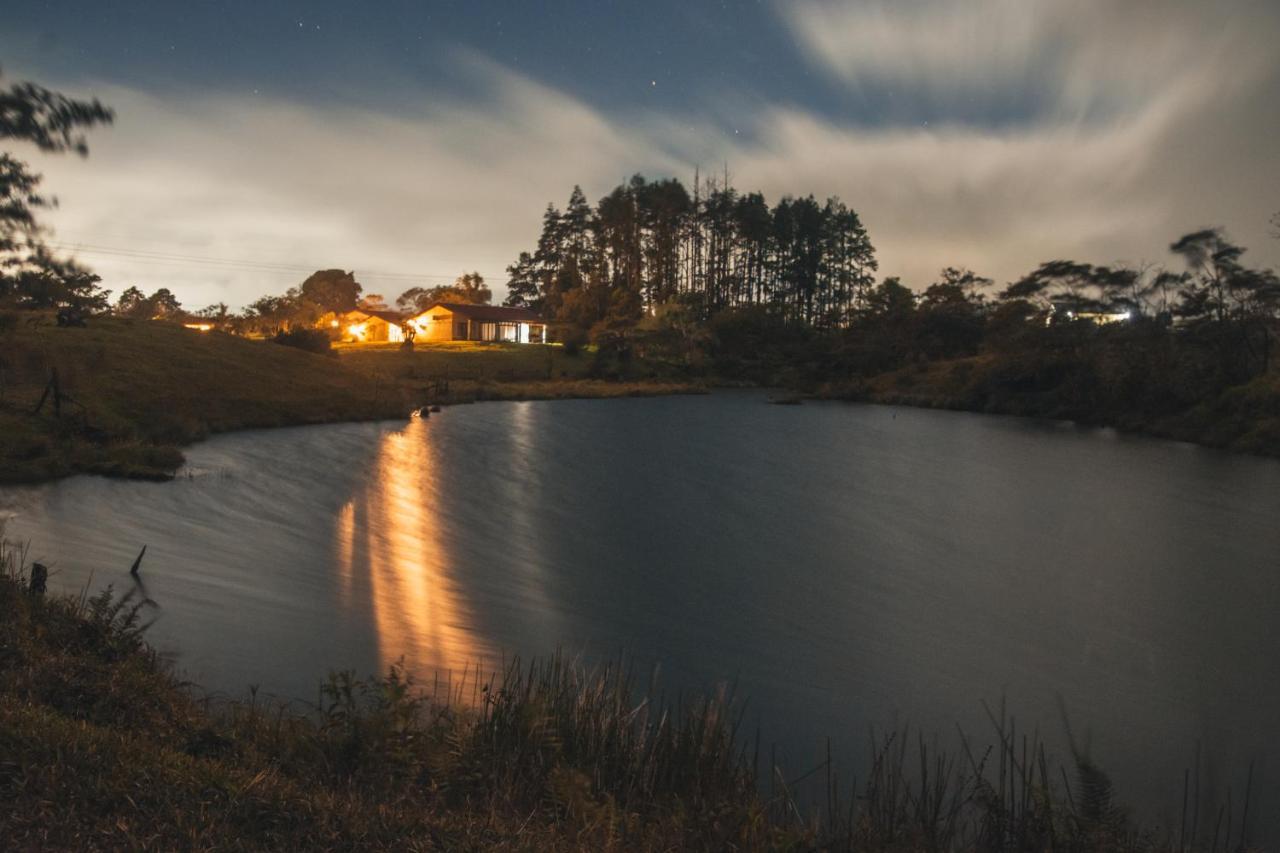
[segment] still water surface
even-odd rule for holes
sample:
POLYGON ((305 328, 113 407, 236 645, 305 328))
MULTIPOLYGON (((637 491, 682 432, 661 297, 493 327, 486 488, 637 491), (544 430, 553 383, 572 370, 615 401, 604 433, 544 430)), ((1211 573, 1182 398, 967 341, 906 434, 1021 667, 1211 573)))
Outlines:
POLYGON ((981 703, 1006 700, 1022 731, 1036 727, 1061 746, 1060 696, 1073 727, 1130 802, 1157 818, 1181 805, 1183 769, 1203 749, 1205 795, 1239 799, 1250 760, 1255 761, 1255 833, 1280 834, 1280 463, 1099 431, 989 416, 841 404, 771 407, 759 393, 633 400, 495 403, 451 408, 425 421, 255 431, 218 437, 190 449, 188 470, 172 484, 129 483, 86 477, 2 494, 9 535, 32 540, 32 555, 53 565, 55 587, 130 587, 128 567, 144 543, 146 592, 161 605, 151 636, 200 685, 238 697, 251 683, 279 696, 308 699, 329 668, 378 671, 400 659, 429 681, 435 671, 563 649, 595 662, 625 652, 643 665, 660 661, 666 686, 706 691, 734 679, 755 723, 797 774, 825 755, 825 738, 863 774, 869 731, 907 723, 947 737, 959 725, 984 744, 992 732, 981 703))

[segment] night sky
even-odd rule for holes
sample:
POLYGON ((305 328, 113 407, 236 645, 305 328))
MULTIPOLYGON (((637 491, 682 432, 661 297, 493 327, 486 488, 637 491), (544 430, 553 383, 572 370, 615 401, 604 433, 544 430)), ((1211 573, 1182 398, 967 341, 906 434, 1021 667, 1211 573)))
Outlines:
POLYGON ((1189 0, 972 0, 594 3, 250 2, 8 3, 0 36, 0 63, 7 79, 31 79, 75 94, 98 96, 118 111, 116 126, 93 133, 88 161, 19 154, 35 161, 62 205, 51 217, 57 244, 95 266, 109 288, 170 286, 190 308, 222 300, 235 307, 298 282, 310 268, 353 268, 367 289, 393 297, 412 284, 436 284, 474 268, 498 285, 518 251, 532 247, 546 202, 562 205, 576 182, 595 200, 633 172, 691 180, 695 169, 730 173, 739 189, 761 189, 772 202, 784 194, 838 195, 863 215, 885 272, 923 288, 943 264, 965 265, 1003 282, 1057 256, 1092 262, 1166 262, 1166 244, 1192 228, 1223 225, 1260 266, 1280 263, 1280 242, 1269 236, 1268 218, 1280 208, 1280 49, 1280 4, 1266 0, 1202 3, 1189 0))

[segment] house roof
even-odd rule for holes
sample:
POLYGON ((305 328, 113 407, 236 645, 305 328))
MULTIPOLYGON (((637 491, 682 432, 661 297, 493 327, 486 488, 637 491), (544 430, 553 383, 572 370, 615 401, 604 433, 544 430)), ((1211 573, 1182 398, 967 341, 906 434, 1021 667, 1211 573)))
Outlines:
POLYGON ((339 313, 329 312, 321 316, 321 320, 332 315, 345 321, 359 321, 363 319, 377 318, 391 324, 400 324, 407 318, 398 312, 361 309, 352 309, 354 310, 339 313))
POLYGON ((399 312, 389 311, 360 309, 362 312, 391 324, 401 324, 407 317, 399 312))
POLYGON ((418 314, 418 317, 436 308, 443 308, 471 319, 483 322, 509 322, 540 323, 544 322, 541 317, 531 310, 526 308, 468 304, 470 303, 435 302, 418 314))

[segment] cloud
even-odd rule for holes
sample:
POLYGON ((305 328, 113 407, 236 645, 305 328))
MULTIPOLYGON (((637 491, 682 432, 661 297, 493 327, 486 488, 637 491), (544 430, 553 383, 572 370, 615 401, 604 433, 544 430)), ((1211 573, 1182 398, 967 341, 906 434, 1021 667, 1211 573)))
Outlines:
POLYGON ((990 118, 993 114, 1032 122, 1119 118, 1208 73, 1228 88, 1274 70, 1275 12, 1256 0, 1206 4, 1184 0, 1072 0, 969 0, 960 4, 951 0, 800 0, 777 6, 780 15, 793 32, 804 55, 856 93, 886 92, 910 116, 936 110, 944 114, 990 118))
POLYGON ((1201 4, 1147 0, 1117 4, 1099 0, 980 0, 961 4, 932 0, 843 3, 814 0, 779 7, 804 53, 856 96, 878 88, 892 90, 910 118, 882 116, 877 127, 844 126, 808 115, 777 111, 751 165, 738 168, 796 181, 802 189, 834 184, 865 217, 886 269, 922 285, 945 257, 1007 280, 1040 261, 1064 255, 1097 262, 1164 261, 1166 245, 1179 234, 1206 225, 1224 225, 1254 250, 1253 260, 1274 265, 1280 254, 1265 232, 1268 214, 1280 207, 1280 171, 1270 150, 1280 131, 1280 65, 1274 50, 1280 15, 1262 3, 1201 4), (1020 104, 1017 120, 991 121, 993 104, 1020 104), (930 108, 946 104, 944 121, 928 123, 930 108))
POLYGON ((500 284, 507 264, 536 240, 542 212, 549 199, 563 204, 575 182, 600 192, 637 170, 671 172, 676 167, 662 146, 598 115, 575 100, 473 56, 459 56, 482 91, 477 102, 406 97, 396 115, 341 107, 326 108, 244 96, 160 96, 108 85, 87 88, 118 111, 115 127, 93 132, 89 159, 32 156, 62 203, 50 218, 60 245, 83 245, 82 255, 116 292, 131 284, 172 287, 188 305, 222 300, 236 306, 299 282, 309 269, 337 266, 355 270, 367 288, 391 297, 414 284, 436 284, 476 268, 500 284), (99 247, 139 250, 130 256, 106 254, 99 247), (169 259, 140 256, 138 252, 183 256, 169 259))
POLYGON ((1280 14, 1250 0, 1210 7, 1179 0, 1061 3, 1038 0, 806 2, 779 7, 801 50, 854 99, 890 89, 901 109, 870 119, 754 101, 735 91, 718 100, 743 105, 744 137, 725 131, 722 117, 606 112, 471 53, 455 60, 470 94, 406 94, 395 111, 297 103, 246 96, 154 94, 107 85, 87 88, 118 109, 117 126, 93 134, 90 159, 35 158, 64 205, 53 216, 60 241, 178 255, 184 259, 84 254, 112 288, 169 286, 190 306, 221 300, 236 306, 299 282, 311 268, 354 268, 368 289, 391 297, 415 283, 435 283, 476 268, 500 285, 506 264, 534 244, 547 200, 563 203, 576 182, 594 199, 633 173, 690 178, 697 163, 714 172, 727 160, 739 188, 763 190, 772 202, 784 194, 838 195, 860 212, 879 251, 882 271, 922 288, 943 265, 962 264, 1004 282, 1058 256, 1101 263, 1168 260, 1167 244, 1182 233, 1208 225, 1225 225, 1263 266, 1280 262, 1280 241, 1269 239, 1266 220, 1280 207, 1280 172, 1272 150, 1280 132, 1280 62, 1269 48, 1280 31, 1280 14), (991 118, 1005 102, 1019 104, 1017 114, 991 118))

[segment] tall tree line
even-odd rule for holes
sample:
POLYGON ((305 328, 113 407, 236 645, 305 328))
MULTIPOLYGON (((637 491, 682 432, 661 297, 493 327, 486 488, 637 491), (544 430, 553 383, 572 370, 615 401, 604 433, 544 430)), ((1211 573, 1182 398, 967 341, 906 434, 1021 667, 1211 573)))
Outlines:
POLYGON ((874 249, 857 213, 833 196, 821 204, 812 196, 783 198, 771 207, 760 192, 739 193, 727 176, 694 180, 692 193, 677 179, 648 180, 638 174, 591 206, 580 187, 575 187, 564 210, 548 205, 536 246, 508 267, 508 305, 528 306, 562 322, 593 331, 632 324, 660 306, 679 301, 706 319, 727 308, 766 305, 788 321, 821 328, 844 328, 867 304, 877 266, 874 249))

